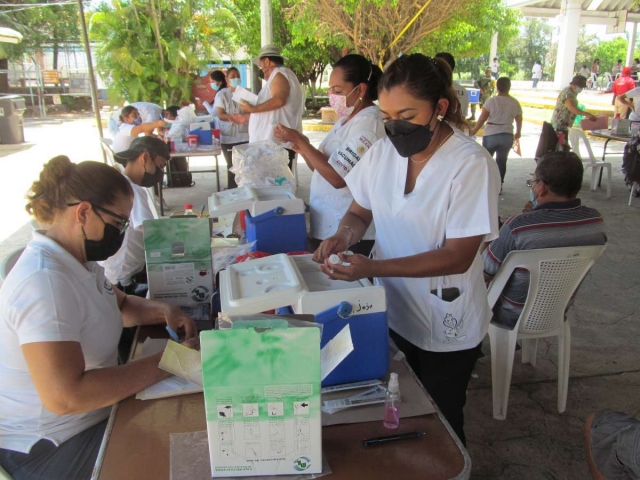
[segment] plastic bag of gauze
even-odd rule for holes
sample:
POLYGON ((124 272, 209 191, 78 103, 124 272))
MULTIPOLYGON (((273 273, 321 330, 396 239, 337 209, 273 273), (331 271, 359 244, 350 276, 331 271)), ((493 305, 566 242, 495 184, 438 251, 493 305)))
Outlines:
POLYGON ((181 108, 178 112, 177 116, 168 133, 168 136, 173 138, 177 137, 182 138, 187 136, 191 123, 194 123, 198 121, 194 106, 190 105, 181 108))
POLYGON ((230 169, 236 176, 236 183, 240 186, 260 187, 275 186, 289 186, 292 190, 295 189, 295 181, 292 173, 288 165, 289 160, 287 151, 273 142, 269 141, 259 142, 235 146, 232 151, 233 165, 230 169))

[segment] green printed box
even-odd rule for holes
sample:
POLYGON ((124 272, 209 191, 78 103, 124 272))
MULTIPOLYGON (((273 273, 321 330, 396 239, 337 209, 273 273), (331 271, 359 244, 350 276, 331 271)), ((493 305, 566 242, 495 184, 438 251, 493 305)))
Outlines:
POLYGON ((143 225, 145 253, 150 298, 174 304, 190 306, 209 302, 213 291, 213 278, 210 242, 210 220, 197 218, 169 218, 165 219, 146 220, 143 225))
POLYGON ((320 330, 316 328, 251 328, 201 332, 200 336, 204 391, 212 477, 224 477, 320 473, 322 469, 320 382, 320 330))

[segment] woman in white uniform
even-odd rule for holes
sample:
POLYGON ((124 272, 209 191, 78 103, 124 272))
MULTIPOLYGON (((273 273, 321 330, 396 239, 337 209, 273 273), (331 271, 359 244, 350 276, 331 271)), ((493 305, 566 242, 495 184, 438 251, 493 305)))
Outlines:
MULTIPOLYGON (((382 71, 361 55, 352 54, 344 57, 334 65, 329 82, 329 97, 331 106, 340 117, 318 148, 313 147, 307 137, 295 130, 279 125, 275 130, 275 135, 279 140, 292 143, 294 150, 302 155, 312 172, 310 199, 311 238, 316 241, 316 245, 334 233, 353 200, 345 179, 362 157, 376 141, 386 135, 379 109, 373 102, 378 98, 377 88, 382 71)), ((351 251, 368 256, 374 244, 375 229, 372 223, 360 241, 350 247, 351 251)))
POLYGON ((410 364, 460 438, 464 443, 463 410, 466 400, 466 389, 491 317, 479 248, 483 242, 496 238, 498 233, 498 197, 500 178, 496 164, 484 149, 459 129, 468 128, 457 105, 458 100, 452 86, 452 72, 445 62, 418 54, 399 57, 384 73, 379 91, 379 103, 388 136, 375 144, 345 179, 355 199, 335 235, 325 240, 315 254, 315 260, 325 262, 319 267, 332 278, 350 281, 375 276, 376 283, 385 287, 391 336, 406 355, 410 364), (339 255, 349 266, 331 264, 328 259, 330 254, 342 252, 360 239, 375 217, 376 241, 372 259, 359 255, 339 255))
POLYGON ((234 121, 235 116, 244 115, 238 104, 232 100, 232 96, 241 81, 239 69, 232 67, 227 70, 226 79, 222 72, 218 71, 212 72, 211 76, 214 83, 218 88, 214 103, 214 109, 220 121, 221 127, 221 144, 222 150, 227 166, 227 189, 238 188, 235 179, 235 174, 229 171, 232 166, 232 150, 234 146, 245 144, 249 142, 248 126, 246 122, 240 123, 234 121))
MULTIPOLYGON (((0 465, 13 479, 89 479, 98 453, 110 406, 169 376, 158 368, 161 353, 118 367, 117 346, 123 326, 165 323, 190 340, 196 335, 195 323, 175 306, 126 295, 116 288, 104 277, 104 270, 95 262, 107 259, 119 249, 128 226, 133 197, 131 185, 118 171, 100 162, 72 163, 67 157, 61 156, 48 161, 28 195, 27 211, 49 229, 37 231, 0 289, 0 465)), ((191 346, 195 339, 186 341, 191 346)))
POLYGON ((120 117, 120 124, 117 132, 114 138, 113 145, 114 152, 117 153, 128 149, 134 138, 141 134, 150 135, 154 130, 165 126, 167 124, 163 120, 147 123, 143 123, 138 110, 134 107, 130 105, 123 108, 120 117))

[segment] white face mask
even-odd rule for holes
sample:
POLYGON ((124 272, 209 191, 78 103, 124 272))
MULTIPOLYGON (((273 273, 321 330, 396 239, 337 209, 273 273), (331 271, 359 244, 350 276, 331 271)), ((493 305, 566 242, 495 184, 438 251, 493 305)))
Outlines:
POLYGON ((583 90, 584 89, 580 87, 576 87, 574 90, 576 94, 580 94, 583 90))

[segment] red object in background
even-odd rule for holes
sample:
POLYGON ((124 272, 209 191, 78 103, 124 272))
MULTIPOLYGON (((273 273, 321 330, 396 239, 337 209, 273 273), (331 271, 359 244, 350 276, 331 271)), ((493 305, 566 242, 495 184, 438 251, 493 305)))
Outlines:
POLYGON ((212 132, 212 136, 218 139, 218 140, 220 139, 221 131, 220 129, 212 129, 211 132, 212 132))

